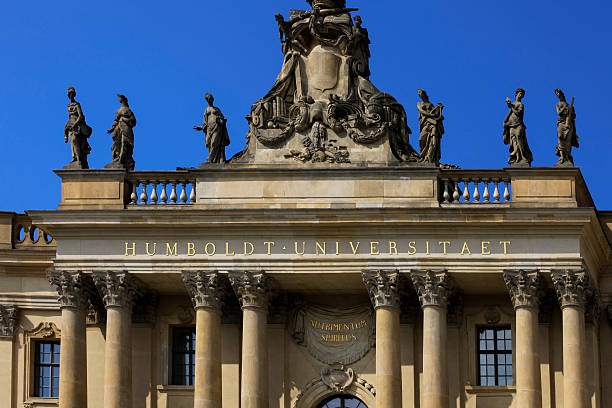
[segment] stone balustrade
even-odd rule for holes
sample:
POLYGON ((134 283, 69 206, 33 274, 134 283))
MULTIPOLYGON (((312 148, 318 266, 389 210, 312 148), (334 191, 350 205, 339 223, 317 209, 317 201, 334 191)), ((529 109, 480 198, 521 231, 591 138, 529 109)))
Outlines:
POLYGON ((178 171, 174 172, 131 172, 127 178, 127 184, 131 191, 129 198, 128 206, 147 206, 155 205, 159 206, 174 205, 183 205, 194 204, 196 201, 196 183, 188 171, 178 171))
POLYGON ((49 249, 54 250, 56 245, 54 238, 48 233, 37 225, 33 224, 31 218, 25 214, 5 213, 0 213, 0 248, 13 249, 39 249, 44 250, 49 249))
POLYGON ((443 171, 439 179, 441 188, 440 199, 440 204, 454 204, 467 205, 492 204, 497 205, 508 204, 512 201, 511 176, 502 170, 482 170, 476 171, 454 170, 452 171, 443 171))

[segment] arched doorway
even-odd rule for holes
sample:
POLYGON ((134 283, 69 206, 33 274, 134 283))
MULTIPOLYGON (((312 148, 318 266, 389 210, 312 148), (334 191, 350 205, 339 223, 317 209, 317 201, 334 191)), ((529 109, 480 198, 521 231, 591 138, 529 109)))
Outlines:
POLYGON ((368 408, 366 404, 358 398, 350 395, 336 395, 326 399, 317 406, 317 408, 368 408))

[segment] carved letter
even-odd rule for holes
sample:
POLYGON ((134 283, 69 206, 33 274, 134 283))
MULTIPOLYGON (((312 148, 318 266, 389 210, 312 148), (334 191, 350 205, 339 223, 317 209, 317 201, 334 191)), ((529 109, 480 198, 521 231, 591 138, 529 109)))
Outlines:
POLYGON ((171 247, 169 243, 166 243, 166 256, 178 256, 178 243, 175 242, 173 246, 171 247))
POLYGON ((321 244, 318 242, 316 242, 316 255, 318 255, 321 253, 322 255, 326 255, 326 242, 323 242, 323 243, 322 247, 321 244))
POLYGON ((416 242, 414 241, 412 241, 408 243, 409 248, 408 255, 415 255, 417 252, 416 246, 416 242))
POLYGON ((371 241, 370 244, 371 248, 370 255, 380 255, 380 251, 378 249, 379 242, 375 241, 371 241))
POLYGON ((216 245, 213 243, 212 242, 208 242, 205 246, 205 252, 207 256, 214 256, 216 253, 216 245))
POLYGON ((305 251, 305 242, 302 242, 302 249, 301 253, 298 249, 298 242, 294 242, 295 253, 298 255, 304 255, 305 251))
POLYGON ((461 250, 461 255, 465 255, 466 252, 466 250, 468 255, 472 255, 472 253, 468 245, 467 241, 465 241, 463 245, 462 252, 461 250))
POLYGON ((125 256, 129 256, 129 252, 131 251, 132 252, 131 256, 136 256, 136 244, 137 243, 133 242, 131 247, 129 247, 129 243, 125 242, 125 256))
POLYGON ((389 241, 389 255, 398 255, 397 242, 391 241, 389 241))
POLYGON ((500 245, 503 245, 504 251, 504 255, 507 255, 508 253, 508 247, 511 243, 511 241, 500 241, 500 245))
POLYGON ((274 245, 275 247, 275 242, 264 242, 264 246, 265 244, 267 247, 267 255, 271 255, 271 249, 274 245))
POLYGON ((229 247, 230 244, 227 240, 225 243, 225 255, 228 256, 235 256, 235 251, 230 252, 230 248, 229 247))
POLYGON ((356 246, 355 247, 352 241, 349 242, 353 253, 353 255, 357 255, 359 248, 360 242, 358 241, 356 246))
POLYGON ((196 255, 195 244, 191 242, 187 243, 187 255, 190 256, 194 256, 196 255))
POLYGON ((249 242, 244 242, 244 255, 247 256, 253 255, 255 249, 253 243, 249 242))
POLYGON ((439 245, 443 245, 443 254, 446 255, 447 255, 447 246, 450 246, 451 244, 451 243, 447 241, 446 241, 439 242, 439 245))
POLYGON ((154 256, 156 253, 156 243, 153 243, 153 251, 151 252, 149 248, 150 247, 150 243, 146 243, 145 245, 146 247, 146 251, 147 255, 152 256, 154 256))
POLYGON ((340 247, 339 249, 340 244, 337 240, 335 243, 336 252, 335 250, 335 255, 340 255, 340 247))
POLYGON ((489 250, 488 245, 490 245, 490 241, 482 241, 482 252, 481 250, 482 255, 491 255, 491 251, 489 250))

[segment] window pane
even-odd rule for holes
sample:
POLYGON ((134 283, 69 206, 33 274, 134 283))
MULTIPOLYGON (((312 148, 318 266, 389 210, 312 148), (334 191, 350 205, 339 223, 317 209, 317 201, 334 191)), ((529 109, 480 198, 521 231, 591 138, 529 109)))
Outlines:
POLYGON ((506 340, 505 343, 505 349, 508 350, 512 350, 512 344, 511 340, 506 340))
POLYGON ((482 352, 482 350, 486 350, 486 342, 485 340, 481 340, 480 342, 480 346, 479 348, 482 352))
POLYGON ((504 386, 508 385, 506 383, 506 378, 504 377, 500 377, 499 382, 499 386, 504 386))
POLYGON ((488 339, 493 340, 494 338, 494 334, 493 330, 486 330, 486 339, 488 339))
POLYGON ((487 359, 487 364, 492 365, 494 364, 494 355, 492 354, 488 354, 486 355, 487 359))
POLYGON ((494 350, 494 341, 492 340, 487 340, 487 350, 494 350))

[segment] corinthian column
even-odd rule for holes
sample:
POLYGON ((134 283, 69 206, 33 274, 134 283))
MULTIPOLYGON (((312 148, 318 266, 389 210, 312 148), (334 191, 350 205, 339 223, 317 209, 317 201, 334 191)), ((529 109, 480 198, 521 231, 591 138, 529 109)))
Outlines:
POLYGON ((132 408, 132 372, 131 318, 134 301, 138 294, 136 279, 126 272, 117 273, 109 272, 100 272, 93 275, 95 284, 102 298, 107 311, 105 361, 104 408, 132 408))
POLYGON ((541 382, 538 341, 538 325, 539 303, 538 293, 541 287, 541 275, 536 271, 521 271, 504 271, 504 279, 512 300, 515 309, 516 325, 516 381, 517 403, 519 407, 532 408, 538 408, 542 407, 541 382))
POLYGON ((418 295, 423 311, 423 408, 447 408, 449 404, 446 351, 447 347, 447 323, 446 318, 447 310, 448 278, 446 271, 411 271, 411 277, 418 295))
POLYGON ((585 309, 588 298, 591 292, 589 275, 584 271, 571 271, 553 271, 552 276, 553 283, 562 309, 563 329, 563 372, 564 394, 564 408, 587 408, 587 402, 586 349, 585 309))
POLYGON ((402 401, 400 331, 400 320, 399 271, 364 271, 362 276, 371 300, 376 312, 376 387, 377 391, 376 402, 378 408, 392 408, 401 407, 402 401))
POLYGON ((243 312, 242 364, 241 381, 241 408, 268 408, 269 404, 268 397, 267 330, 268 303, 270 292, 269 279, 264 272, 255 273, 251 272, 234 272, 229 275, 232 286, 240 302, 243 312))
POLYGON ((85 282, 85 278, 81 272, 48 271, 47 278, 51 285, 55 286, 59 295, 58 299, 62 315, 62 327, 60 354, 59 408, 78 408, 87 406, 87 382, 86 315, 87 301, 90 291, 85 282))
POLYGON ((183 272, 182 277, 196 312, 195 376, 194 393, 194 408, 221 408, 222 393, 221 370, 222 372, 221 359, 221 290, 219 274, 215 272, 183 272))

